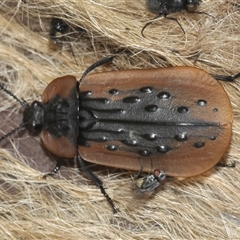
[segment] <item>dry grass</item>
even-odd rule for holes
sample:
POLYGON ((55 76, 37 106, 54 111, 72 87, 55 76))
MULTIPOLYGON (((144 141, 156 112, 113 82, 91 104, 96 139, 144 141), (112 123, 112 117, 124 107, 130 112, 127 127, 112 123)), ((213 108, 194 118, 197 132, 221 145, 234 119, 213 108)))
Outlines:
MULTIPOLYGON (((231 99, 234 113, 234 127, 230 149, 225 158, 228 161, 236 161, 236 169, 216 168, 200 176, 189 179, 172 181, 166 185, 164 190, 147 199, 140 199, 131 192, 131 173, 102 168, 95 173, 103 180, 109 194, 114 200, 120 212, 114 216, 108 204, 97 188, 74 168, 65 167, 56 178, 41 179, 43 172, 48 172, 55 163, 43 152, 38 142, 24 134, 3 143, 0 153, 0 229, 1 239, 174 239, 240 239, 240 159, 239 143, 240 139, 240 112, 239 108, 240 86, 240 78, 237 83, 223 84, 231 99)), ((127 48, 129 52, 118 55, 112 65, 101 67, 96 71, 121 69, 159 67, 168 66, 195 66, 203 69, 210 73, 232 75, 240 72, 240 14, 238 0, 223 0, 203 1, 199 10, 211 14, 214 18, 203 15, 183 12, 173 15, 180 22, 186 33, 185 35, 174 21, 159 19, 145 30, 145 40, 140 33, 143 26, 153 15, 145 10, 144 1, 82 0, 75 1, 51 0, 42 1, 38 0, 26 1, 3 0, 0 4, 0 78, 17 96, 30 102, 34 99, 38 99, 46 86, 52 79, 68 74, 74 75, 79 79, 84 70, 92 63, 120 48, 127 48), (74 60, 67 42, 60 47, 53 44, 49 38, 49 23, 52 17, 64 18, 71 25, 74 32, 69 35, 78 66, 74 60), (87 33, 81 34, 77 31, 78 27, 84 28, 87 33)), ((21 107, 9 97, 1 93, 0 111, 2 131, 6 132, 8 128, 21 122, 21 112, 16 111, 21 107)))

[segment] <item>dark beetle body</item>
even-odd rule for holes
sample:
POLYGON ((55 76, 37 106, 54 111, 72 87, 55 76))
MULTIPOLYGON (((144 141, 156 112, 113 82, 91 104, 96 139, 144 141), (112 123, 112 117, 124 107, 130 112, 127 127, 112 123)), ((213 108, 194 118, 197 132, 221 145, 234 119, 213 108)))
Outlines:
POLYGON ((168 14, 177 12, 185 9, 186 10, 191 12, 196 10, 196 9, 201 2, 201 0, 146 0, 146 5, 149 11, 156 14, 162 15, 166 15, 168 14))
POLYGON ((61 19, 57 18, 52 18, 51 22, 50 23, 50 37, 56 44, 60 44, 61 42, 61 41, 58 35, 62 35, 68 33, 69 29, 69 27, 65 21, 61 19))
MULTIPOLYGON (((162 16, 175 21, 179 25, 183 32, 184 34, 185 32, 181 25, 176 18, 168 17, 169 14, 178 12, 182 10, 185 10, 189 12, 202 13, 204 12, 195 12, 197 8, 201 2, 201 0, 146 0, 146 6, 149 11, 156 14, 156 15, 152 20, 156 19, 162 16)), ((142 36, 145 37, 143 33, 146 27, 152 23, 152 21, 146 23, 142 29, 141 32, 142 36)))
POLYGON ((220 84, 212 77, 204 71, 190 67, 170 67, 166 68, 105 72, 86 76, 81 82, 79 90, 75 77, 67 76, 55 79, 47 87, 43 93, 42 100, 42 113, 38 115, 43 121, 43 129, 41 133, 42 140, 48 150, 62 157, 73 158, 79 152, 81 158, 89 162, 107 166, 138 171, 151 172, 157 169, 164 170, 168 176, 187 177, 198 175, 210 169, 219 161, 226 151, 230 141, 232 129, 232 109, 228 96, 220 84), (56 125, 53 130, 52 125, 56 125))

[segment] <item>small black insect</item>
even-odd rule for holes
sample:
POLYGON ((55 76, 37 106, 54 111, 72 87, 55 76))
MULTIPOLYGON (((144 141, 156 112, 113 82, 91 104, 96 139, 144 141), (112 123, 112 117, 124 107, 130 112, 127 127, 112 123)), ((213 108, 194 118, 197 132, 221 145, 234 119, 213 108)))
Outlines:
POLYGON ((69 26, 64 20, 57 18, 52 18, 51 22, 50 23, 50 37, 53 41, 53 42, 57 44, 61 44, 62 43, 61 39, 62 35, 63 35, 69 32, 69 26))
POLYGON ((197 7, 199 6, 202 1, 200 0, 146 0, 146 6, 149 11, 156 14, 156 15, 150 22, 146 23, 141 32, 142 36, 145 37, 143 33, 146 27, 152 23, 152 20, 154 20, 162 16, 171 20, 175 20, 185 34, 184 30, 176 18, 169 17, 166 15, 184 10, 194 13, 205 14, 212 17, 212 16, 203 12, 196 12, 197 7))
POLYGON ((70 35, 71 35, 75 32, 79 33, 80 35, 85 34, 86 34, 86 31, 83 29, 79 27, 75 29, 72 27, 62 19, 58 18, 52 18, 51 22, 50 23, 50 31, 49 35, 52 41, 56 44, 62 46, 64 42, 67 42, 69 44, 70 50, 74 58, 77 65, 78 65, 75 54, 74 54, 72 42, 70 40, 70 35))

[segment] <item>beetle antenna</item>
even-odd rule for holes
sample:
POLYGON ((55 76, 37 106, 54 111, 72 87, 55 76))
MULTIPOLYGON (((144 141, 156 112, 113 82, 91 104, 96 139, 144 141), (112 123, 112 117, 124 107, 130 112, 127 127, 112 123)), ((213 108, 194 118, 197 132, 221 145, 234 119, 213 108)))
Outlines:
POLYGON ((84 77, 90 72, 96 68, 104 64, 112 62, 112 61, 118 54, 126 51, 126 49, 124 48, 119 48, 114 54, 110 55, 107 56, 99 60, 98 61, 91 65, 85 70, 80 79, 79 82, 81 82, 84 77))
POLYGON ((23 98, 22 100, 17 97, 17 96, 7 89, 1 84, 0 85, 0 89, 2 90, 13 98, 18 102, 20 103, 22 107, 26 108, 30 106, 28 104, 23 98))
POLYGON ((9 137, 9 136, 22 129, 25 128, 26 124, 27 123, 21 123, 20 125, 11 131, 0 138, 0 142, 5 139, 9 137))
POLYGON ((91 65, 85 70, 80 79, 79 81, 80 83, 82 79, 90 72, 96 68, 104 64, 108 63, 112 61, 116 55, 110 55, 108 56, 107 56, 103 58, 91 65))

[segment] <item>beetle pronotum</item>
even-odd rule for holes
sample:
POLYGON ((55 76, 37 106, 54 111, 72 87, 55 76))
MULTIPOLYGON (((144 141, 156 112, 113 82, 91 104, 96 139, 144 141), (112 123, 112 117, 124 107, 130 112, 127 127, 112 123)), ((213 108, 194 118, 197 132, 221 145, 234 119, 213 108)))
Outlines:
MULTIPOLYGON (((102 183, 84 164, 83 160, 102 165, 150 173, 145 179, 141 187, 141 191, 154 190, 167 176, 180 177, 191 177, 205 172, 214 166, 221 158, 229 146, 232 130, 232 110, 230 101, 223 87, 210 75, 202 70, 192 67, 173 67, 150 69, 115 71, 86 75, 94 68, 112 59, 112 55, 94 64, 87 69, 78 83, 74 76, 66 76, 58 78, 49 83, 42 95, 42 102, 35 101, 30 105, 20 100, 14 95, 1 85, 2 89, 20 102, 24 106, 23 123, 16 129, 2 137, 1 141, 21 128, 25 128, 31 132, 39 133, 46 148, 53 153, 63 158, 73 158, 77 155, 82 168, 101 190, 116 212, 116 207, 103 188, 102 183)), ((228 76, 214 75, 217 80, 232 81, 240 76, 240 73, 232 77, 228 76)), ((51 173, 56 173, 62 165, 59 161, 51 173)))

